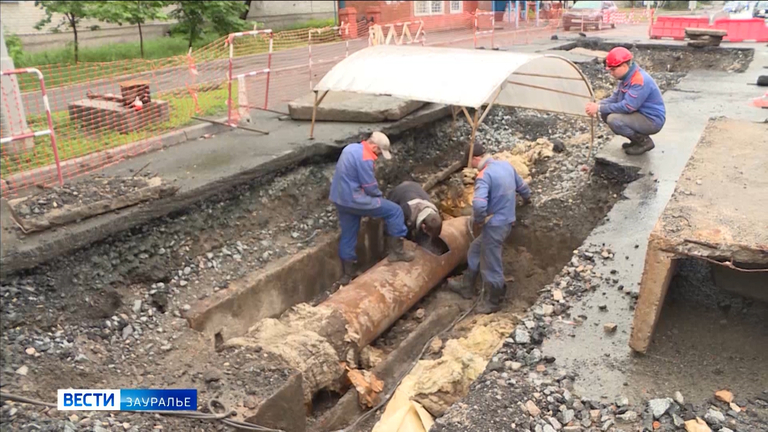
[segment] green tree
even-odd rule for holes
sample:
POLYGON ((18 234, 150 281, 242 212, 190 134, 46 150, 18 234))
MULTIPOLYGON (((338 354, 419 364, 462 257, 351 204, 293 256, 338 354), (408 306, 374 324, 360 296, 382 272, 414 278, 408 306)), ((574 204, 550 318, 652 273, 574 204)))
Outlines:
POLYGON ((139 32, 141 57, 144 58, 144 51, 142 25, 148 21, 159 20, 165 20, 169 17, 161 10, 172 2, 168 1, 104 1, 99 3, 94 10, 94 17, 106 22, 121 25, 125 23, 137 26, 139 32))
POLYGON ((22 43, 20 37, 13 33, 6 32, 4 32, 4 37, 6 45, 9 55, 13 60, 16 67, 20 67, 22 57, 24 53, 22 43))
MULTIPOLYGON (((37 23, 34 27, 39 30, 47 25, 52 23, 54 14, 58 14, 62 15, 61 20, 50 29, 54 32, 59 32, 62 27, 68 27, 72 29, 74 37, 74 59, 76 64, 78 61, 78 26, 81 20, 93 16, 94 7, 99 2, 91 1, 44 1, 36 0, 35 5, 44 9, 46 16, 37 23)), ((97 29, 99 26, 92 26, 91 29, 97 29)))
POLYGON ((215 32, 223 35, 231 32, 243 30, 247 23, 240 18, 240 14, 247 10, 248 6, 241 1, 175 1, 176 8, 169 15, 178 21, 178 30, 188 35, 189 47, 193 46, 194 41, 203 35, 207 24, 211 26, 215 32))

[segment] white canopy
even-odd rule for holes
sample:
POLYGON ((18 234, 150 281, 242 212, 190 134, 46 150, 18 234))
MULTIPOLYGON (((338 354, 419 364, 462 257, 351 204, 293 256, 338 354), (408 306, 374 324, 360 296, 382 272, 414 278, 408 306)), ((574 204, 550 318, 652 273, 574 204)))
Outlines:
POLYGON ((339 91, 378 95, 387 95, 405 99, 479 109, 482 105, 497 104, 584 116, 584 105, 593 98, 591 86, 578 68, 567 59, 553 55, 528 54, 502 51, 395 45, 377 45, 356 52, 335 65, 314 88, 315 92, 339 91))

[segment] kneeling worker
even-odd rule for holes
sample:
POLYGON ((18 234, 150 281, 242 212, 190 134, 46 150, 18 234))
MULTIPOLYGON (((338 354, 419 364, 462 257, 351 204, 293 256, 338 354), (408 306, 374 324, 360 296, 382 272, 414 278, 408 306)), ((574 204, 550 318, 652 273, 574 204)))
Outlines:
POLYGON ((501 304, 506 295, 506 281, 503 273, 502 250, 503 244, 509 235, 516 219, 516 194, 520 194, 526 204, 530 204, 531 190, 509 162, 494 159, 485 153, 483 146, 477 142, 474 146, 472 161, 472 167, 479 169, 474 185, 473 208, 473 233, 481 232, 470 245, 467 258, 468 266, 461 282, 449 281, 449 288, 468 299, 473 298, 478 274, 482 275, 482 281, 489 290, 488 294, 476 308, 477 313, 487 314, 501 310, 501 304))
POLYGON ((588 103, 585 109, 587 115, 592 116, 599 114, 601 118, 615 134, 628 138, 629 142, 623 144, 624 151, 629 155, 640 155, 654 148, 655 144, 649 135, 653 135, 659 132, 665 124, 665 105, 660 90, 652 77, 635 63, 631 52, 624 47, 615 47, 606 55, 605 64, 613 78, 619 81, 618 87, 611 96, 596 103, 592 102, 588 103))
POLYGON ((403 239, 407 233, 401 207, 383 197, 374 174, 374 162, 380 154, 386 159, 391 159, 389 138, 381 132, 374 132, 366 141, 347 145, 342 152, 337 163, 330 190, 330 200, 336 205, 341 231, 339 254, 342 261, 343 275, 339 282, 344 286, 350 282, 354 274, 354 266, 357 260, 356 247, 361 218, 365 216, 384 219, 388 235, 389 261, 394 262, 400 261, 409 262, 415 258, 414 253, 404 250, 403 239))
POLYGON ((438 209, 430 200, 430 196, 418 183, 410 181, 405 181, 393 189, 389 195, 389 199, 400 206, 403 212, 406 226, 409 230, 408 239, 420 244, 428 238, 436 238, 440 236, 442 228, 442 221, 438 209))

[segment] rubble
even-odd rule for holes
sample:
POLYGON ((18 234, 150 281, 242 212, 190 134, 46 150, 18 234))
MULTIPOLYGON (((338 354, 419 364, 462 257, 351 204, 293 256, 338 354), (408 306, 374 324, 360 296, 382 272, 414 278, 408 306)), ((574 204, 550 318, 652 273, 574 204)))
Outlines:
POLYGON ((715 397, 720 401, 725 402, 730 404, 733 400, 733 395, 730 391, 726 390, 721 390, 715 393, 715 397))

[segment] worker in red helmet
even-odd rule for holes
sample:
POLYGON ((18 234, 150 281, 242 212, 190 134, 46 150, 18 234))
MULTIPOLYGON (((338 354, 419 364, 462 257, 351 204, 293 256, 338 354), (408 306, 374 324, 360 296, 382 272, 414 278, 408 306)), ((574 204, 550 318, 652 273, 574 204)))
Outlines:
POLYGON ((659 132, 665 124, 665 107, 660 90, 651 76, 634 62, 632 54, 629 50, 623 47, 615 47, 606 55, 605 64, 606 68, 614 78, 619 81, 618 87, 611 96, 596 103, 592 102, 588 103, 585 109, 587 115, 594 116, 598 114, 614 133, 628 138, 629 142, 622 144, 625 153, 632 155, 639 155, 651 150, 656 146, 650 136, 659 132))

